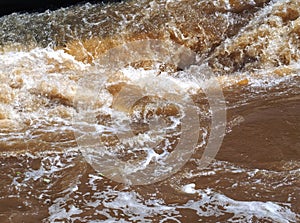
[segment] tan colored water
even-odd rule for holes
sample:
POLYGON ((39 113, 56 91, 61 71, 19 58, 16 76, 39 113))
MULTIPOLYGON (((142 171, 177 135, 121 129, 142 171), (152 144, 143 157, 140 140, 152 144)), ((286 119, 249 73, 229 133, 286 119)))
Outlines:
POLYGON ((164 0, 154 1, 143 0, 122 2, 114 5, 82 5, 40 14, 14 14, 0 18, 0 222, 37 222, 300 222, 300 217, 300 69, 300 4, 298 0, 284 1, 237 1, 233 0, 225 1, 164 0), (177 133, 182 123, 170 130, 169 135, 152 150, 142 144, 160 137, 151 134, 145 118, 160 116, 170 125, 181 120, 180 105, 166 103, 159 94, 166 91, 182 91, 191 97, 199 112, 199 137, 196 149, 186 164, 176 173, 158 182, 148 185, 127 185, 113 181, 100 171, 95 171, 82 154, 82 145, 78 139, 82 123, 76 119, 80 113, 80 101, 91 105, 97 112, 95 123, 106 130, 101 130, 100 140, 123 161, 139 162, 152 153, 171 155, 178 143, 177 133), (193 51, 200 57, 195 70, 188 73, 177 64, 143 59, 127 64, 133 56, 133 52, 117 55, 125 60, 123 68, 95 82, 80 82, 92 73, 98 74, 103 55, 118 46, 147 39, 157 39, 163 42, 173 42, 193 51), (226 134, 215 159, 208 167, 201 168, 201 157, 211 129, 211 112, 203 90, 207 73, 200 69, 202 64, 206 64, 216 77, 224 93, 227 110, 226 134), (122 147, 115 133, 122 124, 121 112, 129 113, 132 120, 131 127, 140 144, 135 146, 133 152, 129 142, 122 147), (130 97, 139 93, 136 86, 150 86, 157 92, 157 97, 146 97, 136 102, 129 110, 123 102, 113 106, 119 93, 126 88, 130 97), (87 91, 99 83, 99 92, 87 91), (79 90, 86 83, 86 92, 79 90))

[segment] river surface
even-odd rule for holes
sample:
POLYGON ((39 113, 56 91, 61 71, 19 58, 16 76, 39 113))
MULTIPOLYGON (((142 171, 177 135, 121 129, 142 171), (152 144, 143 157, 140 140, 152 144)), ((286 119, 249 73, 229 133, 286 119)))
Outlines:
POLYGON ((42 13, 12 14, 0 18, 0 223, 64 222, 276 222, 281 223, 300 222, 300 2, 296 0, 216 0, 212 1, 180 0, 135 0, 112 4, 85 4, 42 13), (208 163, 203 161, 204 157, 210 159, 208 163), (151 165, 156 168, 147 169, 151 165))

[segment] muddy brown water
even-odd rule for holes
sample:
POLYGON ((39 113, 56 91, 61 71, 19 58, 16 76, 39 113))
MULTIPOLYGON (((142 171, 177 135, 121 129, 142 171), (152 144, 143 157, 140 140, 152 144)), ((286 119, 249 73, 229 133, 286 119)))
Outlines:
MULTIPOLYGON (((39 14, 14 14, 0 18, 0 213, 0 221, 4 223, 35 222, 287 222, 300 222, 300 62, 300 6, 298 1, 126 1, 117 4, 103 5, 86 4, 39 14), (189 95, 198 111, 200 126, 198 144, 191 157, 179 171, 160 181, 146 185, 133 185, 116 182, 89 163, 83 153, 78 138, 79 127, 83 124, 73 117, 79 114, 78 98, 96 109, 95 123, 102 128, 100 138, 110 151, 116 152, 116 157, 128 161, 138 162, 154 151, 159 155, 165 154, 170 155, 176 148, 177 138, 176 131, 180 132, 180 105, 164 104, 166 99, 159 93, 176 89, 189 95), (128 64, 117 72, 109 75, 99 86, 99 92, 78 92, 82 78, 97 71, 102 55, 120 45, 146 39, 158 39, 166 42, 171 41, 194 51, 215 76, 222 90, 226 104, 226 129, 224 138, 215 158, 209 165, 203 168, 200 161, 211 130, 211 111, 202 90, 205 86, 206 71, 200 69, 202 64, 192 73, 160 61, 156 62, 143 61, 133 64, 128 64), (146 136, 152 136, 147 118, 162 115, 168 124, 179 121, 166 138, 153 150, 142 144, 132 146, 126 143, 121 147, 114 131, 119 129, 123 111, 131 118, 134 135, 142 142, 149 140, 146 136), (112 102, 125 87, 136 85, 149 87, 146 82, 155 83, 157 97, 139 100, 129 112, 122 103, 117 109, 112 102)), ((95 83, 86 83, 91 89, 95 83)), ((132 52, 124 55, 130 57, 132 52)))

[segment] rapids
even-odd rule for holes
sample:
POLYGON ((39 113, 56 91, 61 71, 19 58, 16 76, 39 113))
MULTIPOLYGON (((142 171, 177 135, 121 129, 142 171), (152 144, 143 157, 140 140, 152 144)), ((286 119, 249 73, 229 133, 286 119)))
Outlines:
POLYGON ((42 13, 11 14, 0 18, 0 219, 3 223, 36 222, 261 222, 300 222, 300 5, 299 0, 200 0, 129 0, 113 4, 84 4, 42 13), (203 161, 207 153, 210 163, 203 161), (156 167, 147 171, 151 165, 156 167))

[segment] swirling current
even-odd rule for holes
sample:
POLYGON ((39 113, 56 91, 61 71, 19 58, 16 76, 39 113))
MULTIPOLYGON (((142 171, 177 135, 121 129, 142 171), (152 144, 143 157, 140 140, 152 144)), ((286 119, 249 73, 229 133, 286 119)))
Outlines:
POLYGON ((0 18, 0 221, 4 223, 63 222, 272 222, 300 222, 300 2, 296 0, 129 0, 111 4, 82 4, 41 13, 14 13, 0 18), (203 164, 207 156, 210 163, 203 164))

